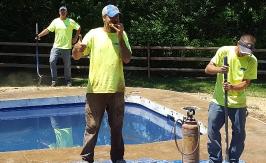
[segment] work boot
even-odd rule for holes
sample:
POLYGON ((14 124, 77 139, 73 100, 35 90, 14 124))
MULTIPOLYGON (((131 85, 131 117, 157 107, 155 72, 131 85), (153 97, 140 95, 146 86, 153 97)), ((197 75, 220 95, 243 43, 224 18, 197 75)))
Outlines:
POLYGON ((72 87, 72 83, 71 82, 67 82, 67 87, 72 87))
POLYGON ((56 87, 56 81, 52 81, 51 87, 56 87))

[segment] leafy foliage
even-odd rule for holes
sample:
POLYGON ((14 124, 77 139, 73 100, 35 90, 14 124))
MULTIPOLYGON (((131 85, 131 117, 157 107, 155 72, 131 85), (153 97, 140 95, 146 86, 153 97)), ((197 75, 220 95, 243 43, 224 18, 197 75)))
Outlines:
MULTIPOLYGON (((146 0, 107 0, 103 1, 87 0, 74 1, 68 0, 61 1, 53 0, 48 1, 40 0, 33 1, 27 0, 0 0, 0 22, 0 41, 11 41, 32 42, 35 34, 35 23, 38 22, 40 30, 46 28, 54 18, 58 17, 58 9, 60 5, 65 4, 68 8, 69 16, 78 22, 81 26, 83 35, 91 29, 102 25, 101 10, 106 4, 111 3, 118 5, 122 13, 121 19, 124 24, 130 38, 131 44, 136 45, 153 45, 180 46, 184 45, 195 46, 217 46, 234 44, 234 43, 242 33, 253 33, 257 38, 257 47, 263 48, 266 37, 265 38, 266 30, 266 2, 258 0, 238 0, 234 1, 230 0, 220 1, 214 0, 200 0, 196 1, 188 0, 179 1, 173 0, 167 0, 163 1, 157 0, 150 1, 146 0)), ((49 35, 42 42, 52 42, 53 35, 49 35)))

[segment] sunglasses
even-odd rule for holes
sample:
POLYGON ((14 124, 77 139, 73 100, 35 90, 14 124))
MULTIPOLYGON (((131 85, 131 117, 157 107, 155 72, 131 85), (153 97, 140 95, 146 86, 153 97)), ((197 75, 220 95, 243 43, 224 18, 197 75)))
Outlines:
POLYGON ((253 51, 255 48, 255 46, 254 45, 250 43, 246 43, 241 40, 239 40, 238 43, 240 45, 253 51))

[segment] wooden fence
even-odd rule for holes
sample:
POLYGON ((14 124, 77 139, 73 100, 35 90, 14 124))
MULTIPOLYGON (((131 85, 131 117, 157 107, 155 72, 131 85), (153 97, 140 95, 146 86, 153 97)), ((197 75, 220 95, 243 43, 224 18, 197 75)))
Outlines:
MULTIPOLYGON (((205 68, 194 68, 158 67, 153 67, 151 62, 161 61, 194 62, 206 62, 205 65, 209 62, 211 58, 205 57, 178 57, 156 56, 152 55, 152 51, 163 51, 161 50, 168 51, 209 51, 207 52, 213 51, 213 54, 219 47, 200 47, 178 46, 171 46, 173 47, 165 46, 132 46, 133 54, 132 60, 142 61, 142 64, 132 65, 129 66, 125 65, 124 69, 131 71, 146 71, 149 79, 152 71, 165 71, 188 72, 196 72, 203 73, 205 68), (138 50, 144 51, 145 55, 140 56, 136 54, 138 50)), ((29 68, 31 69, 36 68, 36 64, 33 60, 29 63, 20 63, 19 61, 13 62, 3 62, 4 57, 30 57, 35 58, 36 55, 34 50, 37 43, 8 42, 0 42, 0 58, 2 58, 0 61, 0 67, 13 68, 29 68), (33 52, 10 52, 14 47, 23 47, 21 48, 31 47, 33 52), (8 48, 8 52, 2 52, 3 47, 8 48)), ((81 64, 72 65, 72 69, 88 69, 88 64, 80 63, 81 64)), ((38 43, 39 49, 45 47, 50 49, 52 45, 51 43, 38 43)), ((266 53, 266 49, 255 49, 256 57, 263 53, 266 53)), ((49 68, 49 63, 48 61, 44 64, 39 63, 39 68, 42 69, 44 68, 47 69, 49 68)), ((41 58, 48 58, 49 54, 46 49, 46 53, 40 53, 39 56, 41 58)), ((259 69, 257 74, 266 74, 266 69, 259 69)), ((266 60, 262 59, 258 59, 258 63, 265 65, 266 60)), ((58 65, 58 68, 63 68, 63 65, 58 65)), ((81 58, 84 59, 89 59, 87 58, 81 58)), ((261 66, 264 67, 266 66, 261 66)))

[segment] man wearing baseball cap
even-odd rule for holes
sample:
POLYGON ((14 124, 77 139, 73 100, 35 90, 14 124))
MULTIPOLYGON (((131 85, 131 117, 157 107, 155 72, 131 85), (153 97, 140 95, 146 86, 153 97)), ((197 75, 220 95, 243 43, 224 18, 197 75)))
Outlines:
POLYGON ((116 6, 112 5, 108 5, 104 7, 102 11, 102 16, 108 15, 106 16, 112 17, 117 16, 115 15, 120 14, 120 12, 118 8, 116 6))
POLYGON ((52 81, 51 86, 53 87, 57 85, 57 61, 60 56, 63 60, 64 66, 64 75, 67 86, 71 86, 71 54, 72 44, 76 43, 81 29, 78 23, 76 23, 73 19, 67 18, 67 10, 66 6, 61 6, 59 9, 59 17, 53 20, 49 26, 40 33, 37 35, 38 39, 46 35, 50 32, 54 32, 55 34, 53 48, 51 49, 49 63, 50 61, 50 66, 52 81), (72 38, 72 34, 74 29, 77 30, 74 38, 72 38))
POLYGON ((211 59, 210 63, 206 66, 205 71, 208 74, 217 74, 215 89, 213 99, 209 105, 208 122, 208 143, 209 163, 222 163, 223 159, 222 154, 222 150, 220 129, 221 129, 225 122, 225 110, 226 108, 228 112, 228 116, 232 123, 232 137, 230 145, 228 151, 229 161, 233 163, 237 163, 244 149, 244 143, 246 135, 245 130, 246 116, 247 108, 245 90, 251 83, 251 80, 257 79, 257 66, 258 66, 256 57, 253 54, 255 47, 256 40, 254 36, 249 34, 243 34, 240 38, 236 46, 224 46, 218 49, 215 56, 211 59), (227 101, 227 106, 225 109, 225 100, 224 96, 226 90, 228 92, 227 101), (224 64, 224 57, 227 57, 228 66, 224 64), (224 73, 227 73, 227 82, 224 82, 224 73))
POLYGON ((86 124, 84 136, 84 145, 81 153, 82 159, 88 162, 94 162, 94 151, 101 122, 105 111, 107 112, 111 135, 111 151, 110 153, 112 162, 116 163, 120 163, 124 162, 124 143, 122 133, 124 110, 124 99, 125 83, 123 69, 123 63, 129 63, 132 55, 131 49, 126 32, 124 30, 123 24, 120 22, 119 17, 120 11, 115 5, 106 5, 102 11, 103 27, 96 28, 89 31, 85 36, 83 40, 75 45, 72 51, 72 57, 76 60, 80 59, 81 56, 86 55, 90 56, 89 76, 87 90, 85 111, 86 109, 86 124))
POLYGON ((62 6, 59 8, 59 12, 63 10, 67 11, 67 10, 66 6, 62 6))

